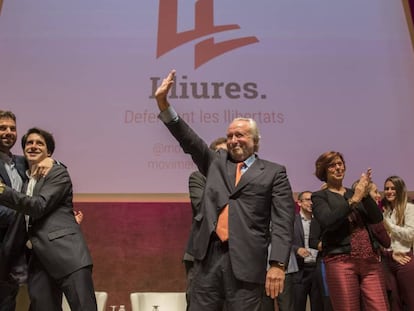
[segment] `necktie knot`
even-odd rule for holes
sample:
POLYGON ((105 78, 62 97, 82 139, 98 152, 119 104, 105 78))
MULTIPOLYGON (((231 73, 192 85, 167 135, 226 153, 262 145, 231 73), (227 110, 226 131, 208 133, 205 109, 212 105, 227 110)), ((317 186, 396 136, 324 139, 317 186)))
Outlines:
POLYGON ((236 173, 235 184, 236 185, 237 185, 241 177, 242 173, 242 169, 244 166, 244 162, 241 162, 237 163, 236 173))

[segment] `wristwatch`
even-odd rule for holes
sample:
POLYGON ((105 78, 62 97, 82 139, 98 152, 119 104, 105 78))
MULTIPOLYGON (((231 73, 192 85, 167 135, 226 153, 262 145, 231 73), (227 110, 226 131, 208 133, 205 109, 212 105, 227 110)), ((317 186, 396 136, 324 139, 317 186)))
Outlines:
POLYGON ((282 262, 276 261, 272 261, 273 266, 277 267, 283 270, 284 272, 286 269, 286 267, 284 263, 282 262))

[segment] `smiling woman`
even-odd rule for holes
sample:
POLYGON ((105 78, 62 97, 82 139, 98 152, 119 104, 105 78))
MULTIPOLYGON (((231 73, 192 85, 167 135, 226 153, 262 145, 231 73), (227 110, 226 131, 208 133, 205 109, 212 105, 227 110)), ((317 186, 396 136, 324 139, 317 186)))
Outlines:
POLYGON ((326 189, 312 193, 313 214, 322 232, 322 253, 326 268, 326 276, 332 304, 334 310, 359 310, 362 304, 368 310, 383 311, 388 310, 388 304, 385 287, 385 283, 381 265, 375 247, 372 243, 370 229, 367 225, 381 222, 382 214, 375 201, 368 195, 371 170, 363 174, 357 183, 354 190, 345 188, 343 184, 346 168, 343 155, 335 151, 328 151, 319 156, 315 164, 316 169, 315 174, 320 181, 326 182, 326 189))
MULTIPOLYGON (((404 304, 408 310, 414 310, 414 298, 412 294, 412 280, 414 276, 414 263, 413 256, 414 234, 414 205, 408 202, 407 190, 404 180, 398 176, 390 176, 385 180, 384 187, 384 197, 383 201, 384 211, 384 219, 391 231, 391 251, 386 254, 385 260, 392 278, 395 278, 398 286, 398 291, 402 300, 401 302, 397 300, 392 302, 398 305, 404 304)), ((398 299, 398 295, 394 296, 398 299)))

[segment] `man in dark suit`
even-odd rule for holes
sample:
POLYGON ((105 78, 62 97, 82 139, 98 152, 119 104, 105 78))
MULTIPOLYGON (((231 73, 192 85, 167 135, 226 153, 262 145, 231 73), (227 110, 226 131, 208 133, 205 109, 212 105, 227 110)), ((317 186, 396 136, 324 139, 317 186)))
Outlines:
MULTIPOLYGON (((12 210, 0 205, 0 311, 14 311, 16 306, 16 297, 19 289, 19 285, 26 282, 27 278, 27 267, 23 247, 19 247, 19 243, 16 239, 24 232, 24 217, 12 210)), ((15 144, 17 138, 16 119, 15 115, 9 111, 0 111, 0 181, 1 181, 19 192, 25 179, 25 172, 27 165, 24 157, 13 155, 11 150, 15 144)))
POLYGON ((214 152, 207 145, 176 113, 168 103, 167 96, 175 77, 175 71, 171 71, 154 93, 160 112, 160 118, 180 144, 185 153, 189 153, 202 174, 207 177, 200 213, 196 225, 193 254, 196 261, 196 272, 192 286, 190 311, 221 311, 224 304, 228 311, 260 311, 264 283, 265 293, 273 298, 283 291, 283 284, 292 241, 294 212, 295 208, 290 184, 287 177, 285 168, 281 165, 260 159, 256 154, 260 137, 255 121, 251 119, 239 118, 232 121, 227 130, 227 149, 214 152), (270 267, 266 272, 268 245, 270 240, 272 245, 269 257, 270 267), (270 239, 269 225, 272 228, 270 239))
MULTIPOLYGON (((190 302, 191 290, 191 286, 192 280, 194 276, 194 265, 193 246, 193 235, 195 234, 197 219, 200 214, 200 208, 205 185, 206 181, 206 177, 198 171, 195 171, 190 174, 189 179, 189 193, 192 211, 192 225, 185 253, 183 259, 185 266, 187 278, 187 288, 186 292, 187 306, 187 310, 189 310, 190 302)), ((219 137, 213 141, 210 145, 210 149, 216 151, 219 149, 227 149, 226 140, 228 140, 224 137, 219 137)))
POLYGON ((311 308, 312 311, 318 311, 323 310, 323 295, 319 285, 316 258, 317 260, 318 250, 309 247, 310 228, 312 217, 312 203, 311 198, 312 192, 308 191, 305 191, 298 194, 298 199, 297 203, 300 208, 299 213, 295 216, 294 231, 294 237, 292 249, 296 256, 299 271, 293 275, 295 303, 295 311, 305 311, 308 297, 309 295, 311 308))
POLYGON ((76 221, 73 213, 72 192, 72 183, 66 168, 60 165, 54 165, 46 177, 39 178, 32 175, 38 163, 48 157, 53 153, 55 145, 53 135, 41 129, 31 128, 22 139, 22 145, 26 159, 29 165, 27 189, 25 194, 16 191, 0 182, 0 204, 9 207, 26 216, 25 218, 28 239, 26 244, 30 250, 28 289, 31 302, 30 311, 61 310, 62 298, 62 291, 65 295, 72 311, 77 310, 97 311, 96 302, 92 277, 92 262, 91 257, 79 225, 76 221))

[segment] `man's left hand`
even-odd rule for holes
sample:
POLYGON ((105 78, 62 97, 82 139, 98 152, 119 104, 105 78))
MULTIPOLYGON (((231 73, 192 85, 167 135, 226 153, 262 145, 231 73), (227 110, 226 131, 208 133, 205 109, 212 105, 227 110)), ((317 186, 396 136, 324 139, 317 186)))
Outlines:
POLYGON ((284 288, 285 272, 281 267, 274 266, 269 268, 267 272, 265 285, 266 295, 271 297, 272 299, 276 298, 279 294, 283 292, 284 288))
POLYGON ((55 161, 51 158, 49 157, 47 158, 46 158, 34 166, 32 170, 31 175, 38 178, 43 177, 45 177, 49 172, 51 168, 52 168, 55 161))

